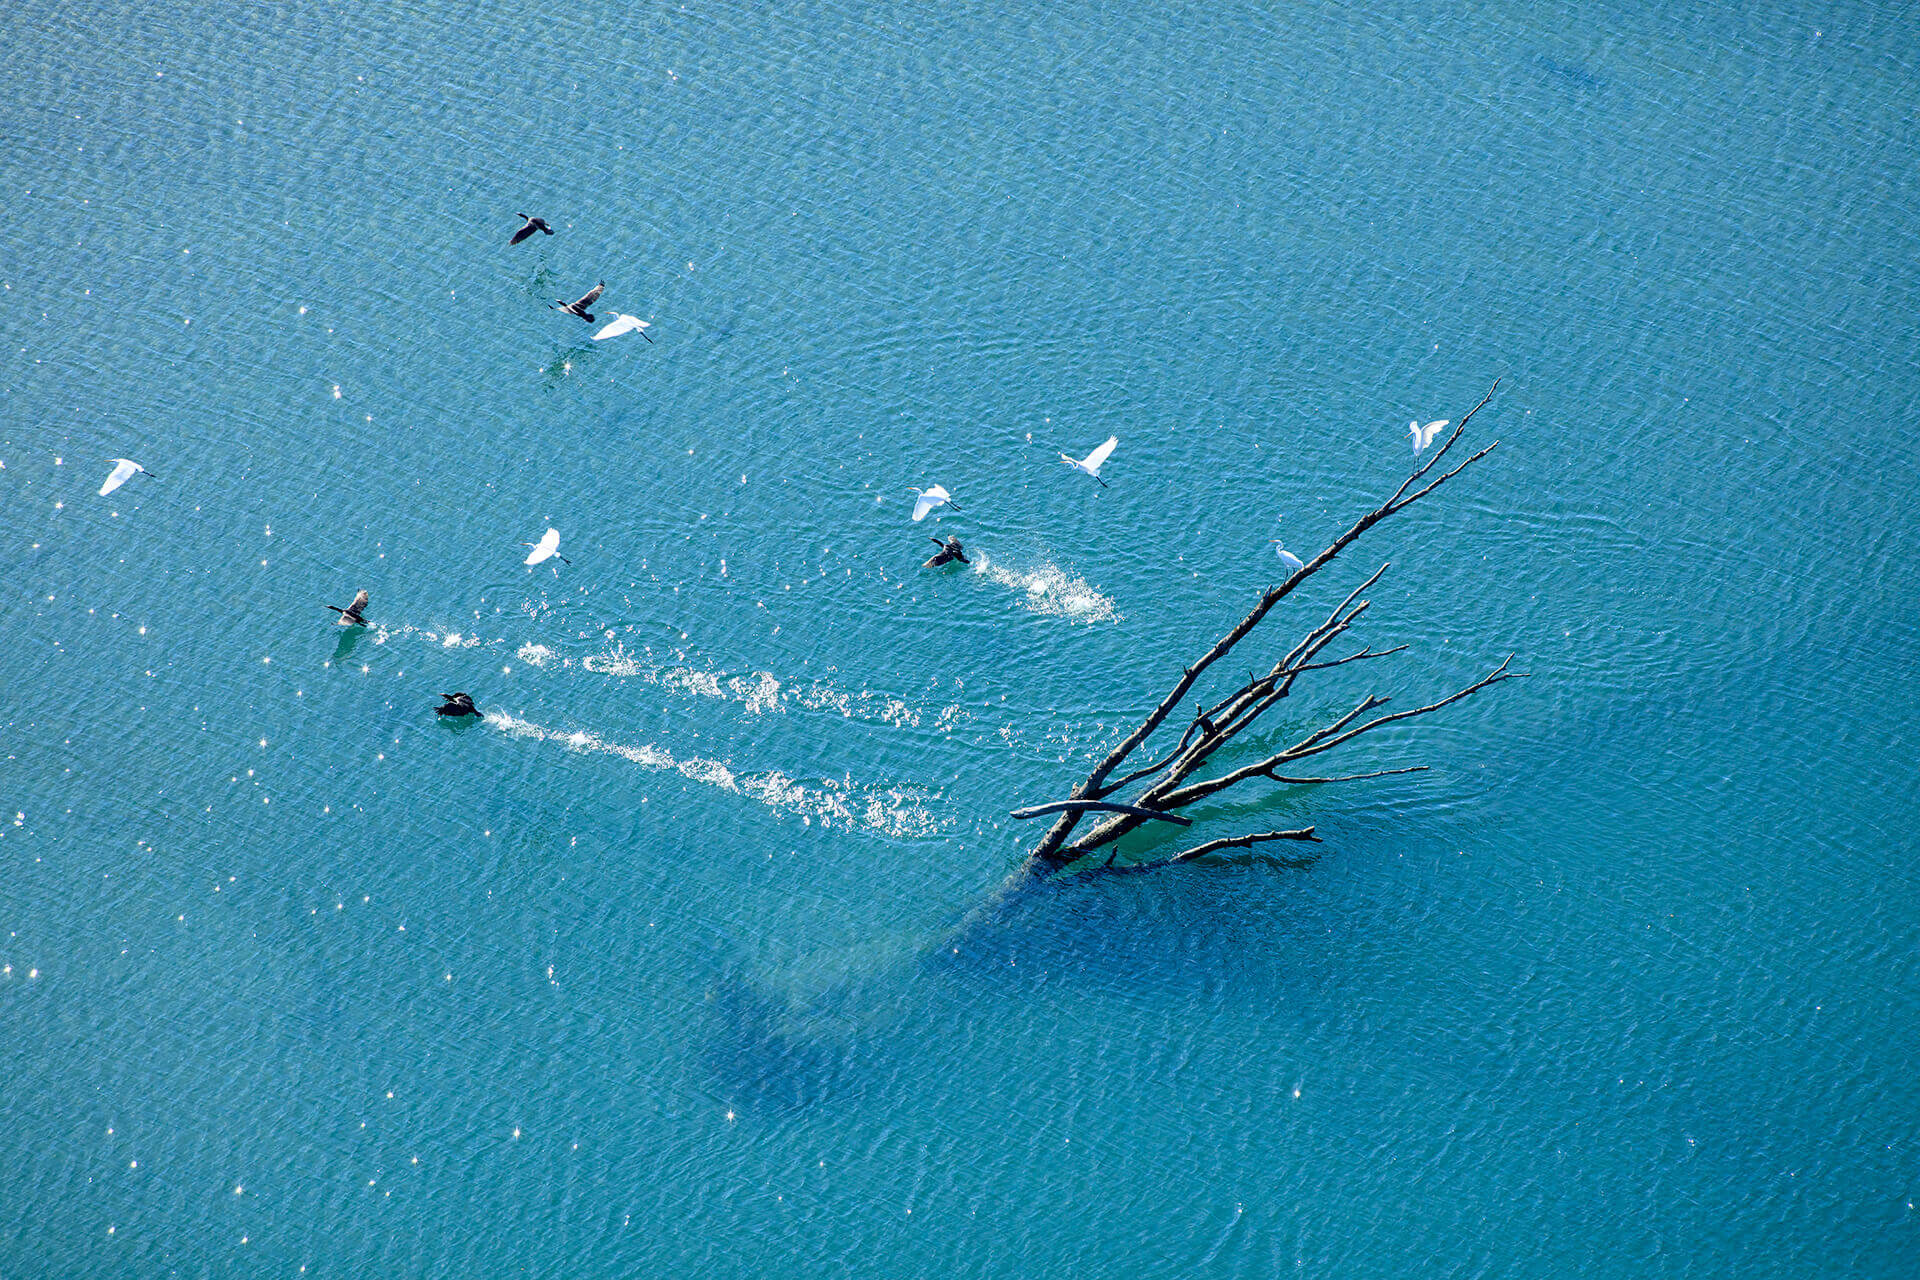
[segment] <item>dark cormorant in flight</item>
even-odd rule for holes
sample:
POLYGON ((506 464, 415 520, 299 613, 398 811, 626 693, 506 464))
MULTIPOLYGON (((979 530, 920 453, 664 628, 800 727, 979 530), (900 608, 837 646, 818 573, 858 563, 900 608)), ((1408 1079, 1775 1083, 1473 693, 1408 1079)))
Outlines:
POLYGON ((345 608, 331 605, 324 606, 340 615, 338 624, 344 626, 351 625, 368 626, 362 612, 369 602, 369 592, 362 588, 356 595, 349 606, 345 608))
POLYGON ((592 323, 596 317, 587 309, 603 294, 605 283, 601 282, 576 302, 570 303, 563 300, 557 300, 551 305, 579 318, 588 323, 592 323))
POLYGON ((510 245, 517 245, 538 231, 550 236, 554 234, 553 230, 543 219, 530 215, 521 213, 516 215, 523 218, 525 224, 515 232, 510 240, 510 245))
POLYGON ((435 709, 438 715, 454 717, 475 716, 480 714, 471 697, 462 691, 451 694, 442 694, 444 704, 435 709))
POLYGON ((964 564, 971 563, 964 554, 962 545, 958 537, 950 536, 943 540, 934 536, 929 538, 942 548, 926 561, 923 567, 940 567, 956 560, 964 564))

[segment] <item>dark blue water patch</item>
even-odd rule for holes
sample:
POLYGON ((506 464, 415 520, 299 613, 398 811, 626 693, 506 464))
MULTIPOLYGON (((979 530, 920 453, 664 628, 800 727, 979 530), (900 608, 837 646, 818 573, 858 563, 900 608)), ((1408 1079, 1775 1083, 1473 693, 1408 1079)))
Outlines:
POLYGON ((1585 94, 1596 94, 1608 88, 1610 83, 1608 79, 1585 64, 1540 53, 1533 56, 1533 63, 1547 82, 1585 94))

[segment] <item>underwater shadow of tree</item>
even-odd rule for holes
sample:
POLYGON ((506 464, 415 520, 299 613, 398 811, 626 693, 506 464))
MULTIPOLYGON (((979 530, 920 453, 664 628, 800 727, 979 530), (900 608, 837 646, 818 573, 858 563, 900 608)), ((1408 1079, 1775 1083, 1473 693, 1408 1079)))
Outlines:
POLYGON ((836 988, 809 1000, 798 1000, 769 980, 758 979, 737 961, 709 985, 706 1004, 711 1025, 700 1054, 701 1064, 720 1099, 732 1110, 764 1114, 792 1113, 826 1102, 854 1097, 864 1092, 866 1065, 885 1042, 883 1026, 862 1026, 852 1012, 855 992, 851 987, 836 988))
POLYGON ((924 958, 924 968, 1010 988, 1066 983, 1090 994, 1133 1000, 1230 996, 1243 991, 1265 1000, 1300 995, 1324 985, 1330 975, 1325 953, 1327 895, 1305 868, 1258 858, 1225 859, 1140 872, 1091 872, 1041 882, 973 918, 924 958))
POLYGON ((1325 1003, 1332 980, 1315 893, 1303 893, 1301 872, 1267 865, 1215 866, 1158 870, 1150 876, 1090 875, 1037 886, 991 913, 808 994, 799 994, 775 972, 754 973, 744 961, 730 961, 709 986, 706 1001, 710 1024, 700 1059, 719 1100, 734 1110, 771 1115, 854 1101, 871 1104, 942 1069, 927 1059, 930 1047, 973 1034, 992 1035, 994 1023, 1010 1020, 1008 999, 1063 985, 1077 996, 1139 1004, 1204 1006, 1222 1003, 1308 1008, 1325 1003))

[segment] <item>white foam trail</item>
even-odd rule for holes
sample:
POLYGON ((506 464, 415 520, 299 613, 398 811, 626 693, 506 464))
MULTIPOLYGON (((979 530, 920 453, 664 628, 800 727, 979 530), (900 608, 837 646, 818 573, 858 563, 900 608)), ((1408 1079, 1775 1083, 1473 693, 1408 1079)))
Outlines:
MULTIPOLYGON (((901 728, 918 728, 929 715, 937 729, 945 732, 971 717, 967 708, 957 704, 934 708, 919 708, 903 697, 870 691, 846 692, 824 679, 788 686, 771 672, 757 670, 735 676, 684 662, 659 662, 646 655, 632 653, 617 642, 604 652, 574 658, 547 644, 528 642, 518 645, 513 657, 525 665, 544 670, 580 669, 596 674, 639 680, 684 696, 729 701, 751 715, 784 713, 791 708, 836 713, 843 717, 901 728)), ((399 637, 418 639, 438 647, 455 649, 496 648, 512 643, 501 638, 487 639, 467 633, 403 625, 374 628, 372 639, 377 646, 399 637)))
POLYGON ((698 757, 678 759, 665 749, 650 745, 635 746, 613 742, 582 729, 564 733, 495 711, 484 716, 486 723, 514 737, 558 743, 574 751, 610 754, 649 769, 675 772, 688 779, 756 800, 777 811, 799 816, 808 826, 817 821, 824 827, 863 827, 886 836, 898 838, 937 834, 947 825, 927 807, 923 789, 908 787, 870 788, 854 784, 836 785, 829 780, 815 786, 798 783, 778 772, 738 773, 722 761, 698 757))
MULTIPOLYGON (((926 713, 902 697, 869 691, 846 692, 823 678, 787 687, 771 672, 759 671, 733 676, 684 664, 660 665, 617 645, 606 652, 580 658, 579 666, 594 673, 639 680, 691 697, 711 698, 735 702, 750 714, 782 714, 791 708, 836 713, 842 717, 907 728, 919 728, 926 713)), ((944 730, 969 716, 965 707, 950 705, 936 711, 936 726, 944 730)))
POLYGON ((984 553, 974 552, 974 572, 1016 593, 1023 607, 1037 614, 1062 617, 1080 623, 1118 622, 1121 618, 1114 601, 1081 578, 1071 575, 1053 563, 1044 561, 1032 569, 1021 570, 995 563, 984 553))
POLYGON ((416 638, 430 644, 445 648, 474 648, 500 641, 487 641, 478 636, 452 631, 443 633, 433 629, 416 627, 410 624, 390 625, 376 623, 371 627, 373 643, 383 645, 396 638, 416 638))

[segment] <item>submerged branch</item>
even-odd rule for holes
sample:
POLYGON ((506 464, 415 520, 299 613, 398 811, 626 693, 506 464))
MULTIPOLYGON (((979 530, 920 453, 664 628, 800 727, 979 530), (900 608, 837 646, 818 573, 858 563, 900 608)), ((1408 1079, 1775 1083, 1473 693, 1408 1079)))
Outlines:
POLYGON ((1292 840, 1320 843, 1311 826, 1303 829, 1275 831, 1212 840, 1177 853, 1163 860, 1163 865, 1171 865, 1193 860, 1224 849, 1233 848, 1250 848, 1255 844, 1279 840, 1292 840))
MULTIPOLYGON (((1113 778, 1131 756, 1160 730, 1205 674, 1259 626, 1277 605, 1375 525, 1425 497, 1494 450, 1495 440, 1452 466, 1445 465, 1471 419, 1489 403, 1501 382, 1497 380, 1437 447, 1383 502, 1364 514, 1279 585, 1266 587, 1247 614, 1186 668, 1144 720, 1102 758, 1073 789, 1068 800, 1014 811, 1016 819, 1059 814, 1023 866, 1024 873, 1046 877, 1150 821, 1189 822, 1172 812, 1254 776, 1298 786, 1421 771, 1421 765, 1325 777, 1294 777, 1280 774, 1282 764, 1328 751, 1378 727, 1437 710, 1505 679, 1518 678, 1504 662, 1484 679, 1434 703, 1356 723, 1389 700, 1372 694, 1352 710, 1278 754, 1210 780, 1183 786, 1213 755, 1250 728, 1281 699, 1288 696, 1300 675, 1401 652, 1406 644, 1377 651, 1370 646, 1336 659, 1317 661, 1320 653, 1353 626, 1370 602, 1358 598, 1386 572, 1385 564, 1352 591, 1263 675, 1250 671, 1246 681, 1210 707, 1201 702, 1174 747, 1156 760, 1113 778), (1148 783, 1131 805, 1106 798, 1142 780, 1148 783), (1076 827, 1089 812, 1106 814, 1086 836, 1072 840, 1076 827)), ((1191 860, 1213 851, 1280 839, 1314 839, 1311 827, 1303 832, 1274 832, 1205 843, 1170 858, 1138 865, 1151 867, 1191 860)))
MULTIPOLYGON (((1458 701, 1504 680, 1525 678, 1531 673, 1509 673, 1505 670, 1512 660, 1511 653, 1493 672, 1475 683, 1433 703, 1379 717, 1310 746, 1302 744, 1283 752, 1276 760, 1299 759, 1333 749, 1367 732, 1387 724, 1429 713, 1458 701)), ((1386 699, 1378 699, 1374 705, 1383 705, 1386 699)))
POLYGON ((1191 819, 1163 811, 1137 806, 1097 800, 1076 799, 1038 805, 1010 811, 1009 816, 1017 820, 1025 820, 1057 812, 1080 811, 1089 809, 1118 812, 1145 819, 1165 821, 1183 826, 1191 826, 1191 819))

